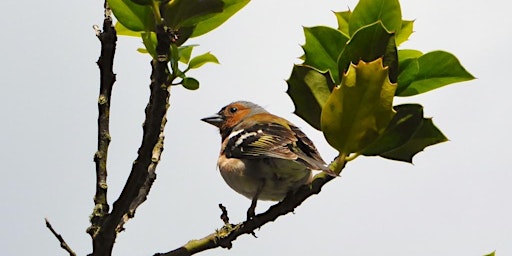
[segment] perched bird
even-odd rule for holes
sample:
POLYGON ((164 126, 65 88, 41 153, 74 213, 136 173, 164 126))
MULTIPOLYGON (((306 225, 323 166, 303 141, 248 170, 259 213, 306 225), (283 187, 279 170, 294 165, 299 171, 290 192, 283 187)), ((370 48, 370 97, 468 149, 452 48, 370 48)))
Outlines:
POLYGON ((222 143, 217 165, 224 180, 233 190, 252 200, 252 204, 247 213, 248 219, 253 218, 257 200, 263 200, 280 201, 286 196, 288 192, 293 191, 302 185, 310 182, 312 178, 312 170, 318 170, 323 171, 331 175, 336 176, 327 166, 310 139, 297 127, 288 121, 282 118, 269 113, 263 108, 253 103, 245 101, 238 101, 225 106, 215 115, 201 119, 203 121, 218 127, 220 131, 222 143))

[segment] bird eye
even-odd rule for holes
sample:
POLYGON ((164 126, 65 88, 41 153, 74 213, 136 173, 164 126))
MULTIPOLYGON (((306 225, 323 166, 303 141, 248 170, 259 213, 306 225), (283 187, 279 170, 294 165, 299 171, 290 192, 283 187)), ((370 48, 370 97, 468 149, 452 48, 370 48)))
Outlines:
POLYGON ((230 113, 235 113, 238 109, 236 107, 232 107, 229 109, 230 113))

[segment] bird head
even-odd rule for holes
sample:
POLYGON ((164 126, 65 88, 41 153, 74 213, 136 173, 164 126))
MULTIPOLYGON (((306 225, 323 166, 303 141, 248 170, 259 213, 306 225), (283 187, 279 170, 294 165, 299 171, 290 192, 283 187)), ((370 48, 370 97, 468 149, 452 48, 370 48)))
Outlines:
POLYGON ((229 135, 233 129, 235 127, 247 118, 256 114, 265 113, 269 113, 260 106, 254 103, 246 101, 237 101, 227 105, 220 109, 220 111, 213 115, 208 117, 202 118, 201 120, 214 126, 218 127, 223 137, 229 135))

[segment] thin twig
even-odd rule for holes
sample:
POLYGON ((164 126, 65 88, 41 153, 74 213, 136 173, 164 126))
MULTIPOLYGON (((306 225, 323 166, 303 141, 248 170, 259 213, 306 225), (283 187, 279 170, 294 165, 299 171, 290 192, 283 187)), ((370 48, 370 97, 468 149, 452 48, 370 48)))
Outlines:
POLYGON ((221 221, 222 219, 225 225, 229 224, 229 219, 228 215, 227 208, 221 204, 219 204, 219 208, 220 208, 222 212, 221 217, 220 215, 221 221))
POLYGON ((52 226, 47 218, 45 218, 46 227, 47 227, 58 240, 60 243, 61 248, 62 248, 69 253, 70 256, 76 256, 76 254, 69 246, 65 241, 61 235, 56 232, 52 226))

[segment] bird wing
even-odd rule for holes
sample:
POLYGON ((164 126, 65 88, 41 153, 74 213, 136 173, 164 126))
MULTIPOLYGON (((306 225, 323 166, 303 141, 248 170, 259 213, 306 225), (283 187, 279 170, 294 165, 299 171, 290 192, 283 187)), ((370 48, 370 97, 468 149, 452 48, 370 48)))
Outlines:
POLYGON ((290 129, 280 124, 271 123, 255 124, 249 127, 233 131, 229 137, 224 153, 227 157, 244 158, 276 158, 292 160, 296 160, 302 163, 309 168, 316 170, 330 171, 326 166, 312 142, 300 129, 292 125, 289 125, 290 129))

